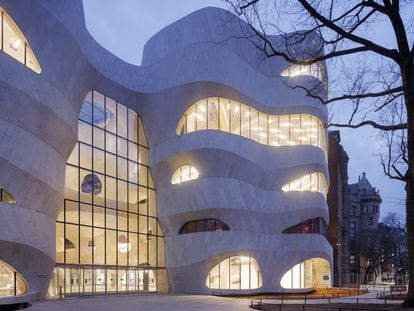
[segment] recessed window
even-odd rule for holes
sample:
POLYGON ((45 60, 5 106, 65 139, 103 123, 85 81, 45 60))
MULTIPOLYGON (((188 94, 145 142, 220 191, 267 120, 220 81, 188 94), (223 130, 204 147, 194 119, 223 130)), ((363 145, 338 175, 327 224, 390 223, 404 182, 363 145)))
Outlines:
POLYGON ((355 240, 356 236, 356 223, 354 222, 350 222, 350 238, 351 240, 355 240))
POLYGON ((321 173, 312 173, 303 176, 288 183, 283 186, 282 189, 284 192, 297 191, 301 191, 320 192, 326 197, 327 192, 328 188, 324 175, 321 173))
POLYGON ((196 179, 200 176, 197 170, 194 166, 189 165, 185 165, 180 167, 174 172, 171 182, 173 184, 180 184, 180 183, 196 179))
POLYGON ((226 224, 216 219, 202 219, 200 220, 196 220, 185 223, 181 228, 179 232, 179 234, 183 234, 199 232, 216 231, 229 231, 230 227, 226 224))
POLYGON ((258 288, 262 286, 262 276, 257 262, 254 258, 246 256, 233 256, 222 261, 213 268, 210 271, 206 280, 206 287, 213 289, 225 289, 229 290, 252 289, 258 288))
POLYGON ((9 204, 15 204, 16 202, 13 196, 8 192, 1 187, 0 188, 0 202, 1 202, 9 204))
POLYGON ((328 261, 324 259, 320 258, 313 258, 304 261, 296 265, 291 269, 285 273, 280 282, 281 286, 286 289, 293 289, 314 288, 318 287, 321 288, 330 287, 331 282, 331 278, 330 265, 328 261))
POLYGON ((290 77, 288 78, 299 76, 311 76, 316 78, 323 82, 325 81, 325 72, 321 63, 318 63, 320 62, 309 65, 293 65, 283 71, 281 74, 282 77, 290 77))
POLYGON ((283 231, 284 234, 323 234, 325 231, 326 225, 323 219, 321 218, 312 218, 314 219, 309 219, 303 222, 290 227, 284 230, 283 231))
POLYGON ((267 115, 241 103, 225 98, 212 97, 200 101, 196 103, 189 108, 181 119, 176 130, 178 135, 184 135, 192 132, 204 130, 217 130, 244 137, 265 145, 278 146, 312 145, 321 148, 326 153, 326 146, 325 129, 323 124, 317 117, 307 114, 277 115, 267 115))
POLYGON ((40 66, 31 48, 26 39, 22 33, 19 28, 9 15, 0 7, 1 16, 0 17, 0 29, 2 38, 2 42, 0 42, 0 48, 6 53, 20 62, 24 64, 29 68, 39 74, 41 70, 40 66))

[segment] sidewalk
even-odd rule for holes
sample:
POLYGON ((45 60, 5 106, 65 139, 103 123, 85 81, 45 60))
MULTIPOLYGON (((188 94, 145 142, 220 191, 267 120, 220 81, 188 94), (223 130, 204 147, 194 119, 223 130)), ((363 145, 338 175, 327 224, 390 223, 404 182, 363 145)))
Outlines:
MULTIPOLYGON (((188 311, 192 310, 209 311, 242 311, 253 310, 249 308, 251 300, 246 298, 233 298, 197 295, 176 295, 154 294, 146 295, 142 294, 140 295, 110 296, 75 298, 70 298, 62 300, 44 301, 34 303, 27 311, 45 311, 49 310, 60 311, 71 311, 75 310, 80 311, 111 311, 115 310, 124 311, 150 310, 159 311, 188 311)), ((377 294, 383 291, 373 291, 367 294, 348 298, 310 299, 306 300, 306 304, 326 304, 331 303, 362 304, 366 303, 375 304, 384 304, 384 300, 377 299, 377 294)), ((282 304, 305 304, 305 300, 284 300, 282 304)), ((263 303, 281 304, 281 299, 263 299, 263 303)), ((402 301, 387 300, 387 304, 398 304, 402 301)), ((260 299, 254 299, 255 303, 260 299)))

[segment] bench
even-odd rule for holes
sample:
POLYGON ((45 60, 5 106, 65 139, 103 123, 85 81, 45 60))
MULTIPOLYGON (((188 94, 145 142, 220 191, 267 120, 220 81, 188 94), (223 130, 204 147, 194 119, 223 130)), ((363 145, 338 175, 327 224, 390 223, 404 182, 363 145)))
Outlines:
POLYGON ((407 291, 407 286, 405 285, 391 285, 390 288, 390 292, 403 292, 407 291))

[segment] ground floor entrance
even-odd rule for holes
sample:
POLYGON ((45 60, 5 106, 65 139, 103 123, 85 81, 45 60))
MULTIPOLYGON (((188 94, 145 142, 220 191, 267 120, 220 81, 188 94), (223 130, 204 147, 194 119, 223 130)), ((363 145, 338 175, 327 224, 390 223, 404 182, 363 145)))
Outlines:
POLYGON ((99 266, 74 265, 70 266, 56 266, 49 286, 48 297, 70 296, 98 294, 102 294, 140 292, 144 293, 149 292, 155 292, 159 291, 158 284, 158 277, 162 284, 166 277, 166 273, 165 269, 157 269, 149 267, 121 267, 99 266))

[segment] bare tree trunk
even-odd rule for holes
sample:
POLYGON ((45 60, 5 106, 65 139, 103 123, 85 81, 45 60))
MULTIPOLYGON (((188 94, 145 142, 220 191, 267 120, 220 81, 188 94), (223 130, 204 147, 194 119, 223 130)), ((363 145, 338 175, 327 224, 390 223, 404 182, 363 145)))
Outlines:
POLYGON ((405 101, 407 109, 407 125, 408 167, 406 175, 406 223, 407 237, 408 259, 408 263, 409 283, 407 296, 402 305, 404 307, 414 307, 414 88, 413 90, 414 82, 414 77, 410 76, 409 81, 412 83, 406 83, 410 87, 406 87, 407 91, 405 97, 405 101))

